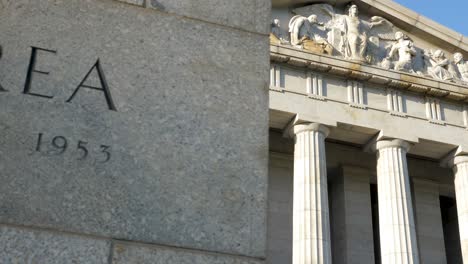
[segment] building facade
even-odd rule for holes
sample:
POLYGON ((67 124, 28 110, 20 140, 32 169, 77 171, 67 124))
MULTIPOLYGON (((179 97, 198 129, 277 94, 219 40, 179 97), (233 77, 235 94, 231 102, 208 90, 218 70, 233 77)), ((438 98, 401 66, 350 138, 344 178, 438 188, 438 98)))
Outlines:
POLYGON ((381 263, 392 264, 417 263, 432 264, 468 262, 468 205, 465 197, 468 175, 468 100, 467 70, 468 39, 391 1, 381 0, 373 1, 364 0, 351 3, 347 1, 274 1, 270 39, 270 139, 268 237, 267 263, 291 263, 295 264, 316 263, 381 263))
POLYGON ((332 263, 387 264, 450 264, 468 262, 468 203, 464 194, 468 188, 468 63, 468 39, 389 0, 230 0, 18 0, 0 2, 0 252, 0 264, 46 263, 71 264, 81 263, 124 264, 177 263, 204 264, 327 264, 332 263))

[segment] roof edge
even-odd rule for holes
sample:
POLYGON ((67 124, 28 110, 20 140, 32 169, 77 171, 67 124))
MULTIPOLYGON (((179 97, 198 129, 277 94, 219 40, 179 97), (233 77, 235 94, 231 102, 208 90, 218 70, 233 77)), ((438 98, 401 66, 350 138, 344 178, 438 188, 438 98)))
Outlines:
POLYGON ((429 35, 433 36, 439 40, 438 42, 444 42, 453 46, 453 49, 446 50, 451 52, 462 51, 468 54, 468 37, 449 28, 416 12, 393 1, 389 0, 357 0, 369 6, 367 11, 372 12, 373 9, 391 16, 403 23, 414 27, 412 28, 406 27, 401 28, 411 33, 418 30, 429 35))

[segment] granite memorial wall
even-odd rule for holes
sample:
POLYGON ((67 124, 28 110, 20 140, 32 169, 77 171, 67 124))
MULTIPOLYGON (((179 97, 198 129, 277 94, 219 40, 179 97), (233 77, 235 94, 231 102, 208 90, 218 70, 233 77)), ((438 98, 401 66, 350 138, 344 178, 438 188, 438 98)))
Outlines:
POLYGON ((103 0, 81 1, 24 0, 10 1, 0 1, 0 25, 2 53, 0 72, 0 263, 262 263, 265 257, 268 136, 269 0, 223 1, 121 1, 103 0))

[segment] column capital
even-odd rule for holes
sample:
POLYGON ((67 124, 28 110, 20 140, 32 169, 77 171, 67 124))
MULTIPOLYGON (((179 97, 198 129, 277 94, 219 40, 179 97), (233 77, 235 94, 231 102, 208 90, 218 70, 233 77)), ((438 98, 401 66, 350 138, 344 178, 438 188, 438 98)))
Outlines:
POLYGON ((456 165, 464 163, 468 163, 468 155, 463 155, 459 156, 456 156, 453 160, 453 164, 456 165))
POLYGON ((407 153, 411 147, 411 144, 406 141, 399 139, 394 139, 392 140, 380 140, 376 142, 376 149, 379 150, 392 147, 398 147, 403 148, 407 153))
POLYGON ((453 152, 451 153, 441 160, 440 164, 442 167, 449 168, 453 168, 457 166, 459 164, 468 163, 468 155, 463 153, 464 154, 458 154, 457 152, 453 152))
POLYGON ((320 132, 327 137, 329 133, 329 127, 337 127, 337 122, 331 122, 327 120, 323 120, 314 118, 301 114, 296 114, 283 129, 283 137, 290 138, 295 138, 295 134, 306 131, 316 131, 320 132))
POLYGON ((297 124, 291 127, 289 131, 289 135, 293 137, 299 133, 304 132, 313 131, 321 133, 326 137, 330 134, 330 129, 324 125, 317 123, 304 123, 302 124, 297 124))
POLYGON ((370 152, 375 152, 379 150, 387 148, 396 147, 402 148, 407 152, 409 151, 412 145, 408 142, 404 140, 400 139, 383 139, 379 140, 375 138, 368 142, 364 148, 365 151, 370 152))

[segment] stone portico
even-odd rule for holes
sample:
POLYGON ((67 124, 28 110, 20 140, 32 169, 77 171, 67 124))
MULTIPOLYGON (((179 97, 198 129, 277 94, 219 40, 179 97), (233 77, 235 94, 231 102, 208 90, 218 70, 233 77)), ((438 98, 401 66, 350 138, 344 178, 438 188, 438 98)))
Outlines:
POLYGON ((468 54, 468 42, 465 37, 416 14, 390 1, 379 0, 375 1, 357 1, 351 5, 346 1, 273 1, 272 34, 270 49, 271 66, 270 77, 270 171, 268 237, 268 263, 289 263, 298 264, 321 263, 376 263, 395 264, 414 263, 435 264, 468 262, 468 201, 465 194, 468 184, 468 86, 463 76, 464 66, 463 58, 468 54), (368 45, 354 41, 348 30, 353 24, 352 20, 371 27, 364 35, 368 45), (395 38, 385 38, 383 29, 372 38, 372 30, 383 24, 391 24, 389 31, 395 38), (341 18, 346 28, 337 26, 341 18), (342 42, 351 47, 342 48, 342 42))

